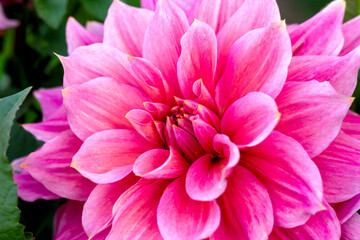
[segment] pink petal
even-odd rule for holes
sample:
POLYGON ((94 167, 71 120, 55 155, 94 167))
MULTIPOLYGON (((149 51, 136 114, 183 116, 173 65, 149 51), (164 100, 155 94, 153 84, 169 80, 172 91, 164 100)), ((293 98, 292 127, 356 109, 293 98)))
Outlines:
POLYGON ((360 193, 360 141, 353 138, 340 131, 339 135, 334 140, 327 149, 313 159, 320 171, 323 180, 324 192, 324 196, 329 203, 335 203, 345 201, 360 193))
POLYGON ((47 189, 46 189, 44 185, 36 180, 24 169, 18 166, 24 161, 25 157, 22 158, 14 160, 11 164, 13 169, 13 177, 14 181, 18 186, 18 196, 22 199, 29 202, 32 202, 38 199, 42 199, 49 200, 61 198, 47 189))
POLYGON ((61 91, 62 87, 57 87, 53 88, 45 89, 41 89, 34 91, 34 93, 35 98, 40 102, 43 118, 42 120, 45 121, 51 118, 53 114, 55 114, 57 111, 62 105, 62 100, 63 102, 61 91))
POLYGON ((20 24, 21 23, 17 20, 8 19, 4 11, 1 2, 0 5, 0 30, 6 30, 6 29, 18 27, 20 24))
POLYGON ((94 34, 99 36, 99 37, 103 38, 104 32, 104 25, 102 23, 94 21, 88 21, 86 24, 86 29, 90 32, 94 34))
POLYGON ((182 36, 186 31, 188 27, 188 22, 186 16, 183 11, 179 8, 170 0, 161 0, 157 5, 157 9, 153 18, 150 23, 145 35, 143 50, 143 56, 150 61, 160 70, 175 96, 182 96, 177 79, 176 66, 181 51, 180 40, 182 36))
POLYGON ((291 40, 293 47, 292 47, 294 55, 338 55, 340 52, 344 43, 344 38, 342 32, 342 25, 345 9, 345 1, 341 0, 336 0, 329 4, 326 8, 310 19, 293 29, 290 33, 291 40))
POLYGON ((198 239, 203 239, 209 237, 218 228, 220 221, 220 209, 215 201, 203 202, 192 200, 187 194, 185 190, 185 177, 180 177, 174 181, 167 187, 162 196, 157 210, 157 221, 162 237, 166 240, 198 239))
POLYGON ((197 97, 192 90, 192 86, 196 80, 201 79, 205 86, 211 91, 213 91, 215 84, 213 80, 216 62, 217 52, 217 45, 215 33, 208 25, 199 21, 195 21, 181 39, 181 53, 177 65, 177 69, 180 88, 183 94, 186 99, 193 99, 197 97))
POLYGON ((63 89, 64 105, 67 111, 68 119, 70 126, 76 135, 83 140, 95 133, 103 130, 123 128, 131 128, 131 124, 125 117, 129 110, 139 108, 143 108, 143 102, 151 99, 143 92, 136 88, 126 84, 119 84, 115 79, 101 77, 90 81, 84 84, 71 86, 63 89))
POLYGON ((359 239, 360 237, 360 227, 359 229, 360 223, 360 217, 359 213, 355 213, 348 221, 343 224, 342 223, 341 229, 342 233, 341 236, 341 240, 352 240, 359 239))
POLYGON ((138 181, 140 179, 131 174, 126 177, 120 181, 108 184, 100 184, 96 186, 89 196, 84 206, 82 217, 82 224, 87 235, 91 238, 99 233, 106 228, 111 225, 111 221, 113 217, 112 210, 115 203, 122 193, 124 192, 138 181))
POLYGON ((186 191, 192 199, 202 201, 210 201, 215 199, 225 192, 227 184, 227 178, 231 172, 232 168, 237 164, 240 158, 240 154, 238 149, 235 144, 233 144, 227 136, 219 134, 214 137, 213 144, 217 155, 207 154, 196 160, 190 167, 186 176, 186 191))
POLYGON ((342 224, 349 220, 355 212, 356 213, 360 208, 360 194, 359 194, 347 201, 336 204, 333 205, 334 208, 337 214, 337 216, 341 224, 342 224))
POLYGON ((133 164, 138 156, 144 152, 156 147, 157 146, 147 141, 139 135, 136 131, 132 130, 118 129, 120 130, 108 130, 97 133, 86 139, 80 149, 73 158, 71 166, 77 169, 82 175, 99 184, 110 183, 120 180, 129 174, 132 170, 133 164))
POLYGON ((340 93, 347 96, 351 96, 353 93, 357 83, 357 77, 360 66, 360 48, 342 57, 328 56, 304 56, 294 57, 289 67, 289 71, 287 81, 305 81, 316 80, 320 82, 329 81, 334 88, 340 93))
POLYGON ((265 28, 251 31, 247 34, 235 42, 229 52, 226 68, 224 74, 217 84, 216 91, 216 100, 221 113, 225 112, 226 108, 238 99, 253 91, 259 91, 267 94, 272 97, 276 97, 279 93, 285 81, 287 73, 287 68, 291 59, 291 50, 290 41, 286 29, 285 22, 270 24, 267 28, 265 28))
POLYGON ((74 169, 70 167, 71 160, 80 147, 82 143, 69 129, 55 138, 46 143, 38 150, 30 154, 21 165, 27 171, 38 181, 42 183, 48 190, 64 198, 82 201, 86 200, 88 196, 94 187, 94 184, 82 176, 74 169))
POLYGON ((64 68, 64 87, 72 85, 81 84, 93 79, 100 77, 110 77, 117 80, 118 82, 138 86, 135 80, 125 68, 122 64, 127 61, 127 55, 119 51, 116 48, 103 44, 98 43, 75 49, 69 57, 58 56, 64 68))
MULTIPOLYGON (((194 4, 195 0, 172 0, 173 2, 185 11, 186 14, 189 10, 190 10, 192 5, 194 4)), ((151 10, 155 10, 157 0, 141 0, 141 4, 142 8, 146 8, 151 10)))
POLYGON ((71 54, 76 48, 102 42, 102 37, 98 36, 98 35, 91 32, 86 29, 72 17, 70 17, 67 22, 66 27, 66 40, 68 49, 68 53, 71 54))
POLYGON ((277 109, 277 105, 273 99, 267 95, 259 92, 251 92, 244 97, 239 99, 230 106, 225 113, 221 121, 221 131, 229 137, 239 147, 249 147, 257 145, 265 139, 272 131, 280 119, 280 114, 277 109))
POLYGON ((46 142, 56 137, 62 132, 69 129, 70 128, 68 122, 65 120, 47 120, 49 121, 39 122, 41 123, 23 124, 22 126, 24 129, 34 135, 38 140, 46 142))
POLYGON ((250 1, 248 0, 226 0, 228 1, 221 0, 220 10, 219 11, 218 22, 216 32, 219 32, 222 28, 236 12, 246 1, 250 1))
POLYGON ((243 239, 266 239, 272 229, 274 220, 272 207, 270 198, 265 187, 260 182, 250 171, 240 166, 235 166, 231 175, 228 180, 227 190, 225 192, 217 201, 221 209, 221 220, 220 225, 216 232, 209 238, 212 240, 243 239))
POLYGON ((187 111, 188 111, 194 115, 198 115, 201 120, 215 128, 215 129, 219 131, 220 129, 220 120, 218 116, 212 110, 205 106, 194 101, 190 100, 185 100, 183 104, 187 111))
POLYGON ((143 179, 123 194, 119 199, 123 198, 123 201, 116 213, 115 218, 114 218, 111 231, 107 238, 109 240, 129 239, 134 240, 146 239, 153 240, 162 239, 157 225, 156 212, 161 196, 164 190, 170 182, 163 180, 147 180, 143 179))
POLYGON ((350 52, 356 48, 360 45, 360 31, 357 30, 360 28, 360 16, 358 16, 348 21, 342 26, 342 30, 345 40, 344 45, 339 55, 341 55, 339 56, 345 55, 350 52))
POLYGON ((158 103, 149 102, 145 102, 143 103, 146 110, 151 114, 153 118, 158 120, 159 121, 166 121, 166 117, 168 117, 172 113, 170 107, 164 104, 158 103))
POLYGON ((340 224, 333 209, 327 204, 325 203, 326 209, 317 213, 309 219, 306 223, 300 226, 290 229, 278 227, 274 227, 273 231, 269 237, 269 240, 308 240, 312 239, 321 240, 339 240, 341 233, 340 224))
POLYGON ((146 9, 136 8, 128 5, 117 0, 115 0, 112 4, 109 9, 108 14, 104 23, 104 43, 112 46, 125 53, 129 54, 133 56, 142 56, 142 48, 144 37, 145 32, 154 13, 146 9))
POLYGON ((193 135, 181 128, 176 126, 172 126, 174 134, 174 136, 179 147, 184 154, 186 159, 187 160, 191 162, 195 161, 197 158, 201 157, 205 153, 201 146, 197 140, 193 135))
POLYGON ((211 27, 214 31, 218 29, 217 28, 219 18, 220 8, 222 1, 220 0, 196 0, 198 1, 194 1, 194 3, 191 9, 188 14, 188 19, 189 23, 193 23, 194 21, 199 20, 205 23, 211 27))
POLYGON ((234 42, 251 30, 268 26, 271 23, 277 22, 281 21, 279 9, 275 0, 245 0, 241 6, 224 25, 217 35, 218 45, 218 56, 217 63, 218 63, 216 75, 216 81, 220 78, 225 69, 228 54, 234 42))
MULTIPOLYGON (((195 101, 207 107, 213 111, 217 112, 217 107, 214 99, 212 95, 204 84, 202 80, 203 79, 197 79, 199 80, 195 81, 192 87, 192 89, 197 98, 196 97, 195 101)), ((212 90, 211 90, 212 92, 214 91, 212 90)))
POLYGON ((126 115, 126 117, 130 122, 136 131, 143 137, 149 141, 159 146, 160 147, 165 147, 165 143, 164 143, 162 138, 157 130, 154 120, 151 115, 151 114, 144 110, 136 109, 129 111, 126 115))
POLYGON ((258 145, 241 152, 242 155, 240 163, 251 171, 261 182, 267 189, 271 199, 273 207, 275 220, 275 225, 287 228, 295 227, 305 223, 309 217, 322 209, 322 183, 320 174, 314 162, 310 159, 308 155, 301 145, 293 139, 278 132, 274 131, 268 138, 258 145))
POLYGON ((174 148, 170 147, 170 151, 163 149, 153 149, 146 152, 140 155, 136 160, 133 167, 133 172, 138 176, 148 179, 168 179, 175 178, 184 174, 187 170, 189 166, 188 162, 183 158, 181 154, 177 152, 174 148))
POLYGON ((335 138, 339 132, 343 120, 353 100, 354 99, 338 94, 328 82, 324 82, 320 83, 316 80, 305 82, 287 82, 282 91, 276 100, 281 114, 281 118, 276 128, 279 131, 293 138, 299 142, 309 154, 312 158, 326 149, 335 138))
POLYGON ((57 211, 54 218, 54 240, 87 240, 88 238, 82 227, 81 222, 81 215, 83 207, 83 203, 75 201, 68 201, 60 207, 57 211))
POLYGON ((200 118, 200 117, 196 115, 197 116, 192 117, 192 124, 196 138, 199 142, 201 146, 206 152, 210 153, 214 153, 213 144, 213 139, 214 137, 217 133, 216 129, 201 119, 200 118))
POLYGON ((348 135, 356 139, 360 140, 360 116, 356 113, 349 110, 342 124, 341 130, 343 131, 348 135))

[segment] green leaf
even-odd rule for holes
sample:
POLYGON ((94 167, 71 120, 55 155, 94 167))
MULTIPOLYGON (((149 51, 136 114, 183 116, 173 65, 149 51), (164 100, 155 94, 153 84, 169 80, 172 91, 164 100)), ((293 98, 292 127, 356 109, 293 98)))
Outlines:
POLYGON ((57 29, 62 21, 62 20, 66 13, 66 9, 68 0, 35 0, 34 2, 36 11, 39 17, 43 20, 50 26, 55 29, 57 29))
POLYGON ((95 17, 99 20, 104 21, 107 14, 108 9, 113 1, 114 0, 81 0, 82 4, 88 13, 89 13, 95 17))
POLYGON ((355 17, 360 14, 360 0, 347 0, 346 2, 346 6, 345 19, 346 21, 351 19, 355 17))
POLYGON ((1 182, 0 193, 0 239, 23 240, 24 238, 24 226, 19 224, 20 212, 17 206, 17 185, 12 180, 12 169, 7 160, 6 153, 8 147, 11 127, 15 118, 16 113, 22 103, 29 92, 31 88, 28 88, 14 95, 0 99, 0 175, 0 184, 1 182))

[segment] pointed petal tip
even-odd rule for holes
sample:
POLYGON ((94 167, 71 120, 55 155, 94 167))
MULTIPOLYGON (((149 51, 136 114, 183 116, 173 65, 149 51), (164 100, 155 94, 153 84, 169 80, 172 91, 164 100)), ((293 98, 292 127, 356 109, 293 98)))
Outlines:
POLYGON ((65 89, 61 89, 62 96, 65 100, 65 98, 68 92, 68 88, 63 88, 65 89))

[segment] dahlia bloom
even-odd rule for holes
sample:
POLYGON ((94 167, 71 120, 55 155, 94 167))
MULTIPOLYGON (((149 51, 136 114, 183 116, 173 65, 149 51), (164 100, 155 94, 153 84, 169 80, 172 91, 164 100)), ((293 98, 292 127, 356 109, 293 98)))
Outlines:
POLYGON ((55 239, 286 239, 358 239, 360 235, 357 229, 360 189, 360 116, 349 111, 360 65, 360 33, 352 26, 360 24, 360 19, 355 19, 343 25, 344 1, 335 1, 317 15, 302 24, 287 26, 281 19, 275 0, 201 0, 197 1, 143 0, 144 9, 132 8, 116 0, 111 6, 104 24, 94 23, 84 28, 73 19, 69 19, 67 30, 69 57, 59 56, 64 68, 64 89, 59 88, 39 91, 35 94, 43 108, 43 122, 23 125, 39 139, 46 142, 43 147, 15 164, 15 180, 20 186, 18 194, 26 200, 64 198, 70 200, 58 210, 55 219, 55 239))

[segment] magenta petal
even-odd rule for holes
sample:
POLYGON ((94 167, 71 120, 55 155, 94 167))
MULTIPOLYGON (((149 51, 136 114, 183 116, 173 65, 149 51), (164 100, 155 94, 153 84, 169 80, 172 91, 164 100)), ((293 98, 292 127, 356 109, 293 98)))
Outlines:
POLYGON ((54 218, 54 240, 87 240, 88 238, 82 227, 81 222, 81 217, 83 206, 83 202, 72 201, 68 201, 60 207, 57 211, 54 218))
POLYGON ((145 35, 143 50, 143 56, 150 61, 160 70, 171 89, 176 96, 182 96, 177 79, 176 66, 181 51, 180 40, 182 36, 186 31, 188 27, 188 22, 186 16, 183 11, 179 8, 171 1, 168 0, 158 1, 157 9, 153 18, 150 23, 145 35))
POLYGON ((323 193, 321 176, 315 164, 310 158, 300 144, 293 139, 275 131, 270 136, 257 146, 242 151, 240 164, 244 166, 252 172, 261 182, 267 189, 271 199, 273 207, 275 219, 275 225, 287 228, 291 228, 305 223, 309 217, 319 211, 323 208, 322 203, 323 193))
POLYGON ((207 89, 202 80, 203 79, 197 79, 199 80, 195 81, 192 87, 192 89, 197 98, 196 97, 195 101, 209 108, 213 111, 216 111, 217 109, 216 104, 212 95, 209 91, 212 91, 208 89, 207 89))
POLYGON ((86 29, 72 17, 70 17, 67 22, 66 27, 66 40, 68 49, 68 53, 71 54, 76 48, 102 42, 102 38, 98 35, 91 32, 86 29))
POLYGON ((353 100, 354 99, 341 95, 335 91, 329 82, 319 82, 314 80, 306 82, 287 82, 282 91, 276 100, 281 115, 281 119, 276 128, 279 131, 295 139, 301 144, 311 157, 313 157, 319 154, 328 147, 338 134, 343 120, 353 100))
POLYGON ((334 208, 337 214, 337 216, 341 224, 345 223, 348 219, 352 217, 353 214, 357 212, 360 208, 360 194, 359 194, 347 201, 336 204, 333 205, 334 208))
POLYGON ((143 102, 151 99, 143 92, 136 88, 126 84, 119 84, 116 80, 109 78, 97 78, 84 84, 67 87, 63 91, 64 101, 64 105, 67 111, 68 120, 71 128, 77 136, 83 140, 95 133, 103 130, 123 128, 131 128, 131 124, 125 116, 131 109, 143 108, 143 102))
POLYGON ((223 1, 219 0, 196 0, 188 14, 188 19, 190 24, 197 20, 204 22, 211 27, 214 31, 218 29, 217 28, 219 17, 221 2, 223 1))
POLYGON ((104 43, 112 46, 125 53, 129 54, 133 56, 142 56, 142 49, 145 32, 154 13, 146 9, 136 8, 116 0, 112 4, 109 9, 106 19, 104 23, 104 43))
MULTIPOLYGON (((173 2, 185 11, 186 14, 191 8, 195 1, 196 0, 172 0, 173 2)), ((146 8, 151 10, 155 10, 156 4, 157 1, 158 3, 158 0, 141 0, 141 6, 142 8, 146 8)))
POLYGON ((23 124, 22 127, 27 131, 34 135, 38 140, 47 142, 48 141, 56 137, 62 132, 69 129, 70 128, 68 122, 65 120, 49 120, 43 122, 28 124, 23 124))
POLYGON ((359 115, 356 113, 349 110, 343 121, 341 129, 344 132, 348 135, 356 139, 360 140, 360 115, 359 115))
POLYGON ((217 45, 215 33, 208 25, 199 21, 195 21, 181 39, 181 53, 177 65, 177 70, 180 88, 183 94, 186 99, 193 99, 197 97, 192 90, 192 86, 196 80, 201 79, 205 86, 211 91, 213 91, 215 84, 213 81, 217 55, 217 45))
POLYGON ((227 190, 225 192, 217 201, 221 209, 221 220, 219 228, 217 230, 210 238, 212 240, 243 239, 266 239, 272 229, 274 220, 272 207, 270 198, 266 189, 262 184, 250 171, 240 166, 235 166, 231 175, 228 180, 227 190))
POLYGON ((164 180, 149 180, 143 179, 120 196, 121 204, 114 214, 116 214, 112 224, 112 228, 110 233, 106 239, 108 240, 131 239, 138 240, 142 239, 153 240, 162 239, 158 228, 156 216, 156 210, 164 190, 168 185, 169 182, 164 180))
POLYGON ((13 168, 13 177, 14 181, 18 186, 18 196, 22 199, 29 202, 32 202, 38 199, 44 199, 49 200, 61 198, 47 189, 46 189, 44 185, 36 180, 24 169, 18 166, 23 162, 24 158, 26 157, 14 160, 11 164, 13 168))
POLYGON ((147 179, 168 179, 175 178, 184 174, 190 165, 188 163, 174 148, 170 147, 170 151, 163 149, 153 149, 146 152, 139 156, 136 160, 133 167, 133 172, 137 175, 147 179))
POLYGON ((115 182, 127 176, 132 170, 133 165, 137 157, 144 152, 156 147, 157 146, 147 141, 143 138, 135 130, 128 130, 121 129, 117 130, 108 130, 97 133, 86 139, 80 149, 73 158, 71 166, 75 168, 84 176, 99 184, 115 182))
POLYGON ((174 136, 179 147, 184 154, 187 161, 193 162, 194 161, 205 153, 201 146, 194 136, 187 131, 181 128, 174 125, 172 127, 174 134, 174 136))
POLYGON ((313 159, 320 171, 323 180, 324 192, 324 196, 329 203, 334 203, 346 201, 360 193, 360 141, 353 138, 340 131, 339 135, 334 140, 327 149, 313 159))
POLYGON ((208 238, 218 228, 220 221, 220 209, 216 201, 203 202, 192 200, 187 194, 185 190, 185 177, 180 177, 174 181, 167 187, 162 196, 157 210, 157 221, 162 237, 166 240, 200 239, 208 238))
POLYGON ((345 55, 350 52, 356 48, 360 45, 360 31, 357 29, 360 29, 360 16, 358 16, 354 18, 343 24, 342 29, 343 34, 345 39, 344 45, 341 51, 340 56, 345 55))
POLYGON ((82 176, 74 169, 70 167, 71 160, 80 147, 82 143, 69 129, 46 143, 39 149, 29 155, 21 165, 27 171, 38 181, 40 182, 48 189, 52 192, 64 198, 82 201, 86 200, 88 196, 94 187, 94 184, 82 176))
POLYGON ((0 5, 0 30, 6 30, 6 29, 18 27, 20 24, 20 22, 18 20, 8 19, 4 11, 1 2, 0 5))
MULTIPOLYGON (((241 6, 225 24, 219 32, 217 36, 218 44, 218 56, 217 63, 218 63, 216 75, 216 81, 220 78, 225 68, 228 54, 230 49, 234 42, 248 32, 254 29, 259 28, 265 27, 274 22, 278 22, 281 20, 280 15, 279 9, 275 0, 245 0, 241 6)), ((216 8, 216 6, 211 6, 212 8, 216 8)), ((225 1, 221 1, 224 3, 225 1)))
POLYGON ((359 229, 360 223, 360 217, 359 213, 355 213, 352 217, 341 226, 342 233, 341 238, 343 240, 351 240, 360 239, 360 227, 359 229))
POLYGON ((94 34, 99 36, 99 37, 103 38, 104 32, 104 25, 102 23, 94 21, 88 21, 86 24, 86 29, 90 32, 94 34))
POLYGON ((194 116, 191 120, 192 121, 192 125, 195 135, 201 146, 206 152, 210 153, 214 153, 213 144, 213 139, 214 137, 217 133, 216 129, 204 121, 198 116, 194 116))
POLYGON ((44 89, 40 89, 36 91, 34 91, 34 94, 35 98, 40 102, 43 118, 42 120, 45 121, 51 118, 57 111, 62 105, 63 100, 62 97, 61 91, 62 87, 54 87, 56 88, 44 89))
POLYGON ((312 239, 321 240, 339 240, 341 233, 339 220, 337 218, 335 212, 329 205, 325 203, 326 209, 321 211, 310 217, 310 219, 304 224, 300 226, 293 228, 288 229, 279 227, 274 227, 273 231, 269 237, 269 240, 308 240, 312 239))
POLYGON ((69 57, 58 56, 64 68, 64 86, 66 87, 72 85, 81 84, 93 79, 100 77, 110 77, 117 80, 118 82, 138 86, 135 80, 125 68, 122 64, 127 61, 127 55, 119 51, 116 48, 103 44, 98 43, 75 49, 69 57))
POLYGON ((113 206, 123 192, 124 192, 138 181, 140 179, 131 174, 117 182, 112 183, 108 184, 98 184, 91 193, 84 206, 82 214, 82 224, 87 235, 91 238, 99 233, 111 225, 111 221, 113 217, 112 210, 113 210, 113 206))
POLYGON ((232 143, 228 137, 217 133, 213 140, 214 149, 216 153, 216 157, 212 154, 207 154, 196 160, 190 167, 186 175, 186 191, 192 199, 202 201, 210 201, 217 198, 225 191, 227 184, 227 178, 231 172, 232 168, 237 164, 240 158, 240 153, 236 145, 232 143))
POLYGON ((219 32, 222 28, 236 12, 247 0, 226 0, 228 1, 221 0, 221 2, 219 12, 217 28, 217 29, 214 31, 219 32))
POLYGON ((340 93, 347 96, 352 96, 357 83, 357 77, 360 66, 360 48, 342 57, 328 56, 304 56, 294 57, 289 67, 289 71, 287 81, 305 81, 316 80, 320 82, 329 81, 334 88, 340 93))
POLYGON ((227 60, 226 68, 222 77, 219 81, 216 87, 216 101, 219 107, 221 113, 224 113, 228 106, 238 99, 253 91, 259 91, 267 94, 272 97, 276 97, 281 90, 285 81, 287 74, 287 69, 291 59, 291 49, 290 40, 286 30, 286 26, 284 22, 272 24, 265 28, 251 31, 235 42, 231 48, 227 60))
POLYGON ((336 0, 331 3, 323 10, 307 21, 292 29, 290 33, 293 51, 294 55, 338 55, 340 52, 344 43, 344 38, 342 32, 342 25, 346 3, 342 0, 336 0))
POLYGON ((233 103, 226 111, 221 121, 221 132, 227 135, 239 147, 249 147, 257 145, 267 137, 272 131, 280 119, 280 114, 278 111, 275 101, 267 95, 259 92, 252 92, 233 103))

